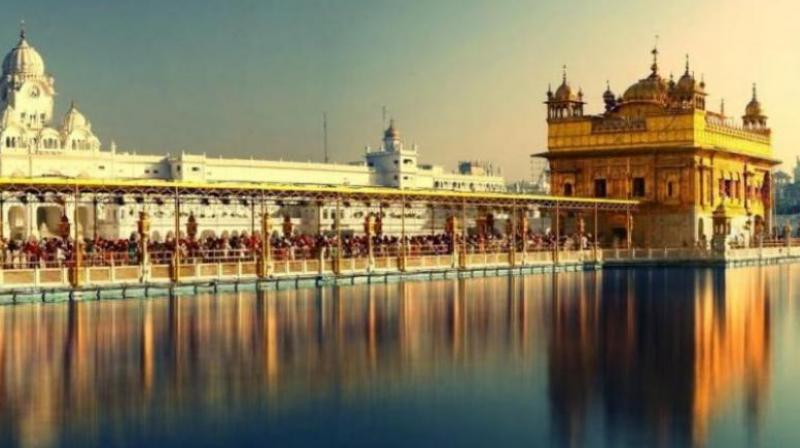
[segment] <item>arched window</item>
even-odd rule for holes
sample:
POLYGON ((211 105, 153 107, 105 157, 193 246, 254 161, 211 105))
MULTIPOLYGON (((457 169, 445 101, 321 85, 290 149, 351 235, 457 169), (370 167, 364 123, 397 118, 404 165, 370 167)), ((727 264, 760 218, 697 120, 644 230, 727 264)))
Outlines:
POLYGON ((572 183, 565 183, 563 189, 563 194, 568 197, 573 196, 573 187, 572 183))

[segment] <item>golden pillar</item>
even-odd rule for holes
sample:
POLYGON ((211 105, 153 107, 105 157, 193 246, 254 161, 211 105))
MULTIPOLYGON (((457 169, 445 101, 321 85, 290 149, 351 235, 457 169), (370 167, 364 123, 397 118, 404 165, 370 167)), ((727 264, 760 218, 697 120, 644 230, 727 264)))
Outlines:
POLYGON ((560 205, 558 201, 555 204, 555 240, 553 256, 553 260, 554 264, 558 264, 559 259, 560 241, 560 205))
POLYGON ((526 260, 527 256, 528 230, 529 222, 528 213, 528 208, 524 206, 522 215, 519 224, 519 233, 521 240, 521 249, 523 264, 526 260))
POLYGON ((177 187, 174 192, 174 248, 173 255, 171 259, 171 281, 176 285, 180 280, 181 257, 180 252, 180 199, 177 187))
POLYGON ((459 246, 459 262, 458 264, 460 269, 465 269, 468 267, 467 252, 467 239, 468 229, 467 225, 466 202, 465 198, 462 202, 461 209, 462 220, 461 227, 461 243, 459 246))
POLYGON ((343 246, 342 244, 341 221, 341 199, 337 196, 336 200, 335 209, 335 218, 334 222, 335 226, 337 240, 336 245, 336 252, 335 257, 333 260, 333 271, 335 275, 341 275, 342 253, 343 246))
MULTIPOLYGON (((69 275, 70 283, 73 288, 79 288, 81 285, 81 279, 80 272, 82 268, 82 251, 83 247, 77 223, 78 223, 78 214, 79 192, 77 185, 74 192, 74 211, 73 209, 74 233, 73 262, 69 275)), ((69 222, 65 214, 62 219, 62 224, 66 223, 66 236, 69 237, 69 222)))
POLYGON ((375 230, 375 217, 373 213, 368 213, 365 218, 364 227, 364 231, 366 236, 367 244, 368 270, 374 268, 374 246, 373 237, 375 230))
POLYGON ((509 265, 513 268, 516 264, 516 218, 517 208, 515 203, 511 209, 510 216, 506 226, 507 236, 508 249, 509 265))
POLYGON ((261 241, 261 250, 258 262, 258 272, 259 278, 264 279, 268 278, 271 274, 271 252, 270 229, 270 218, 268 208, 262 197, 261 241))
POLYGON ((405 196, 401 196, 401 230, 400 245, 398 259, 398 267, 399 271, 404 272, 407 266, 407 247, 405 229, 405 223, 406 207, 405 196))
POLYGON ((139 249, 140 257, 139 261, 141 269, 141 278, 143 282, 148 280, 149 267, 150 263, 149 258, 149 251, 148 244, 150 229, 150 220, 146 211, 141 211, 139 214, 139 219, 137 224, 137 228, 139 236, 139 249))

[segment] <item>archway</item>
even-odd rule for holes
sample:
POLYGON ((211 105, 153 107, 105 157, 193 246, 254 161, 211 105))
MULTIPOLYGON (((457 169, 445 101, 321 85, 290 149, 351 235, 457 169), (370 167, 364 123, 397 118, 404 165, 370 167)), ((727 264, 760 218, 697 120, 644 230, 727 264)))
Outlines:
POLYGON ((94 219, 92 207, 88 206, 79 206, 77 211, 78 229, 79 234, 84 238, 88 238, 92 237, 91 232, 95 231, 94 230, 94 219))
POLYGON ((62 206, 48 205, 43 206, 38 206, 36 209, 35 228, 38 232, 40 238, 47 238, 60 237, 59 230, 60 222, 64 212, 62 206))
POLYGON ((28 228, 28 218, 25 207, 20 205, 14 205, 9 208, 7 218, 9 233, 9 238, 12 239, 22 240, 27 238, 28 228))

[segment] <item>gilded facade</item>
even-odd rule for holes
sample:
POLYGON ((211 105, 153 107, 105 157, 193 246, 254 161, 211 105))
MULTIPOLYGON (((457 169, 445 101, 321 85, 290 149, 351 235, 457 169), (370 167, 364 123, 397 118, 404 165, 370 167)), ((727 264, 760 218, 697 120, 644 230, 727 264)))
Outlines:
MULTIPOLYGON (((573 92, 565 72, 560 87, 547 91, 548 152, 536 155, 549 159, 551 173, 551 192, 556 195, 638 199, 642 202, 633 225, 632 239, 634 245, 653 247, 707 245, 712 237, 712 213, 723 212, 732 220, 729 240, 747 244, 756 234, 772 227, 771 211, 773 200, 771 170, 778 162, 773 156, 771 134, 754 86, 752 96, 741 119, 726 115, 723 102, 718 113, 706 108, 707 91, 704 80, 695 78, 687 60, 685 71, 678 80, 661 77, 658 64, 658 50, 654 49, 650 73, 627 89, 622 96, 615 95, 609 86, 603 96, 604 112, 596 115, 584 114, 585 101, 582 91, 573 92)), ((609 215, 602 218, 598 232, 603 242, 626 241, 626 217, 609 215)))

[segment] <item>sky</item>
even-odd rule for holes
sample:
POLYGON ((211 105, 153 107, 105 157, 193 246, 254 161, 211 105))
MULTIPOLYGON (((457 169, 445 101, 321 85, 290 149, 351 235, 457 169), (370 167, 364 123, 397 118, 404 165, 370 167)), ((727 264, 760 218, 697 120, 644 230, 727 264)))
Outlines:
POLYGON ((17 43, 20 18, 25 20, 29 41, 44 57, 47 70, 56 78, 57 116, 65 113, 71 99, 89 119, 105 147, 114 139, 119 149, 156 154, 182 152, 303 161, 323 159, 322 113, 327 113, 330 160, 345 162, 360 160, 366 145, 379 146, 383 124, 383 106, 395 120, 406 144, 418 143, 421 160, 454 169, 459 160, 487 160, 501 167, 508 181, 530 178, 530 154, 546 150, 545 94, 549 82, 557 87, 565 64, 571 86, 583 88, 590 113, 600 112, 607 79, 617 94, 649 73, 650 55, 657 34, 662 74, 682 75, 685 55, 689 53, 692 69, 707 81, 708 107, 715 110, 724 97, 728 115, 742 115, 754 82, 773 131, 775 154, 786 161, 783 168, 791 168, 800 152, 800 127, 793 122, 800 89, 800 43, 795 22, 800 6, 790 0, 670 0, 337 0, 139 0, 130 3, 101 0, 9 0, 0 23, 0 45, 5 53, 17 43))

